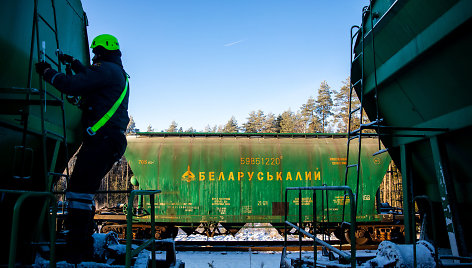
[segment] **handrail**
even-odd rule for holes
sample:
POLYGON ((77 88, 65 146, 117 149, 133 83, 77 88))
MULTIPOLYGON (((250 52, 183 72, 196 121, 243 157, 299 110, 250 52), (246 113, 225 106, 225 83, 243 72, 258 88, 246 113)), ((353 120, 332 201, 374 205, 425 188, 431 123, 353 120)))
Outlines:
POLYGON ((12 226, 10 242, 10 247, 8 267, 11 268, 15 267, 16 254, 17 244, 17 240, 19 224, 19 215, 24 201, 29 198, 33 197, 38 197, 52 200, 52 209, 50 217, 53 217, 50 220, 50 256, 49 267, 56 268, 55 251, 55 246, 56 238, 55 227, 57 210, 56 199, 52 193, 48 192, 29 192, 25 191, 5 190, 1 189, 0 192, 7 193, 16 193, 21 194, 14 206, 13 213, 12 226))
POLYGON ((150 195, 151 215, 151 238, 143 243, 141 246, 134 250, 133 251, 131 247, 132 237, 132 219, 133 217, 132 210, 128 212, 127 217, 126 243, 126 260, 125 267, 131 267, 131 258, 136 255, 140 252, 145 248, 151 244, 152 260, 152 267, 154 268, 156 267, 155 246, 155 201, 155 194, 161 193, 161 190, 133 190, 130 194, 128 200, 128 208, 132 208, 135 196, 138 195, 150 195))
MULTIPOLYGON (((419 200, 423 200, 427 202, 431 219, 432 221, 433 240, 434 252, 435 250, 434 258, 436 265, 436 267, 441 267, 440 263, 439 262, 439 250, 437 244, 437 240, 436 236, 437 234, 437 230, 435 220, 435 215, 431 200, 428 196, 424 195, 420 195, 413 198, 412 203, 414 204, 419 200)), ((414 267, 417 267, 417 260, 416 239, 416 235, 417 234, 413 235, 413 251, 414 263, 414 267)), ((412 212, 411 218, 414 219, 415 217, 415 212, 413 209, 412 212)))
MULTIPOLYGON (((355 235, 356 225, 356 201, 354 198, 354 194, 349 186, 314 186, 312 187, 287 187, 285 190, 285 218, 284 247, 286 246, 287 240, 287 224, 299 231, 299 237, 301 242, 300 232, 314 239, 314 265, 316 266, 317 255, 316 252, 316 242, 328 248, 339 255, 341 257, 351 262, 351 267, 356 267, 356 239, 355 235), (327 243, 317 238, 316 237, 316 228, 315 224, 316 218, 316 196, 315 191, 347 191, 350 201, 350 211, 351 209, 350 217, 351 221, 350 228, 351 252, 350 254, 339 250, 327 243), (304 190, 309 190, 313 191, 313 212, 314 234, 310 234, 302 229, 302 222, 301 208, 302 204, 301 191, 304 190), (289 190, 299 191, 299 220, 298 227, 288 221, 288 192, 289 190)), ((300 251, 300 261, 301 259, 301 249, 300 251)))

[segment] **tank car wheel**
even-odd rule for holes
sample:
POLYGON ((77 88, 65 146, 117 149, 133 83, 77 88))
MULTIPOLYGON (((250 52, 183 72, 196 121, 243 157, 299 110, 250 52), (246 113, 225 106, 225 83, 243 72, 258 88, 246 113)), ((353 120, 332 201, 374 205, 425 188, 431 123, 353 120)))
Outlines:
MULTIPOLYGON (((369 231, 365 228, 364 228, 360 227, 362 228, 357 229, 355 233, 356 241, 356 245, 358 246, 363 245, 371 241, 371 239, 369 231)), ((350 244, 351 244, 350 235, 350 230, 348 229, 347 228, 344 232, 344 234, 346 241, 350 244)))
POLYGON ((125 237, 125 235, 126 225, 112 224, 101 226, 100 233, 108 233, 112 231, 118 234, 119 237, 125 237))
POLYGON ((175 239, 175 236, 176 238, 178 232, 178 228, 172 225, 173 226, 156 226, 155 229, 156 229, 155 236, 156 239, 165 239, 170 238, 175 239))
POLYGON ((349 243, 346 239, 345 236, 343 229, 339 228, 337 228, 333 231, 333 235, 334 234, 336 238, 340 240, 340 243, 344 244, 349 243))
MULTIPOLYGON (((163 226, 156 226, 155 229, 155 236, 154 234, 155 239, 163 239, 163 237, 161 237, 161 234, 165 231, 165 227, 163 226)), ((151 231, 151 229, 148 230, 151 231)))
POLYGON ((101 233, 107 233, 111 231, 113 231, 113 229, 112 225, 105 225, 101 227, 100 232, 101 233))

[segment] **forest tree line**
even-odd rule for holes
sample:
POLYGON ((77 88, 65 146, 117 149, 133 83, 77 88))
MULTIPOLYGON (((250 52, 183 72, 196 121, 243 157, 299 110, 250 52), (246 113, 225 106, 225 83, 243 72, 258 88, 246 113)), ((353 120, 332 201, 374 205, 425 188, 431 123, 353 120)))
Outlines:
MULTIPOLYGON (((333 90, 326 81, 322 81, 317 91, 317 98, 310 96, 305 103, 301 105, 297 111, 292 111, 289 109, 278 115, 260 110, 250 112, 245 123, 239 124, 233 115, 224 125, 212 125, 208 124, 203 131, 209 133, 215 132, 224 133, 343 133, 347 132, 349 117, 349 101, 350 79, 349 76, 338 90, 333 90)), ((198 131, 192 127, 185 129, 179 126, 177 122, 172 121, 168 128, 163 130, 165 132, 186 132, 191 133, 198 131)), ((130 121, 127 132, 132 133, 139 131, 136 127, 134 119, 130 116, 130 121)), ((357 112, 357 116, 353 116, 351 124, 351 130, 359 127, 359 116, 357 112)), ((352 110, 358 107, 360 103, 356 95, 352 101, 352 110)), ((155 132, 153 126, 149 124, 145 132, 155 132)))

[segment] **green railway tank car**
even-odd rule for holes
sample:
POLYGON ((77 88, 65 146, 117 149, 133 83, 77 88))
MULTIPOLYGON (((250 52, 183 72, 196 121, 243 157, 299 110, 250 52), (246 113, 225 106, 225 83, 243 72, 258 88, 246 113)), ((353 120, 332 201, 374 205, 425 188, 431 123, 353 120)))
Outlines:
MULTIPOLYGON (((433 211, 436 211, 436 219, 428 214, 426 237, 431 240, 437 235, 436 245, 451 247, 454 256, 469 256, 472 249, 472 229, 467 227, 472 220, 470 209, 472 205, 472 175, 470 171, 472 143, 472 92, 470 84, 470 66, 472 58, 472 1, 464 0, 415 0, 377 1, 371 0, 371 6, 366 8, 363 13, 362 25, 351 33, 354 42, 351 49, 353 54, 351 74, 351 81, 371 121, 377 122, 372 127, 378 130, 383 143, 387 148, 397 166, 401 167, 403 179, 405 222, 410 227, 406 229, 406 239, 410 244, 413 240, 414 224, 412 220, 413 200, 416 196, 427 196, 433 203, 433 211)), ((422 211, 430 211, 426 203, 420 205, 422 211)))
MULTIPOLYGON (((183 227, 202 222, 219 222, 224 226, 240 227, 246 223, 271 223, 275 226, 282 226, 285 208, 284 197, 285 188, 299 186, 344 185, 344 175, 346 163, 346 135, 324 134, 218 134, 141 133, 136 136, 128 136, 128 145, 125 156, 139 184, 139 189, 159 189, 163 191, 156 199, 156 219, 161 223, 173 224, 183 227)), ((377 149, 378 143, 377 139, 368 139, 363 142, 360 189, 357 218, 360 223, 379 222, 375 201, 376 193, 390 163, 390 157, 386 154, 374 157, 372 155, 377 149)), ((322 222, 324 213, 329 209, 330 221, 338 223, 342 222, 342 215, 344 198, 342 193, 328 195, 322 208, 322 198, 319 194, 316 203, 319 211, 324 211, 317 215, 317 220, 322 222)), ((306 222, 313 220, 312 203, 312 196, 304 195, 301 199, 306 222)), ((288 197, 289 218, 293 220, 298 216, 298 195, 288 197)), ((145 199, 144 206, 147 210, 150 202, 145 199)), ((350 184, 353 189, 356 185, 350 184)))
MULTIPOLYGON (((85 63, 89 62, 89 52, 86 28, 87 22, 80 0, 55 1, 35 0, 7 0, 0 3, 0 91, 0 169, 2 173, 0 179, 0 209, 4 215, 0 223, 1 249, 8 249, 12 230, 13 208, 20 196, 26 197, 26 191, 31 191, 49 193, 52 189, 53 181, 61 176, 70 158, 80 145, 80 124, 81 112, 79 108, 66 100, 65 96, 48 84, 44 83, 34 70, 34 64, 41 60, 45 60, 55 68, 64 71, 65 66, 60 64, 55 53, 57 49, 71 55, 85 63)), ((48 210, 42 199, 28 197, 21 207, 20 220, 15 230, 19 230, 17 242, 18 252, 17 260, 22 260, 27 264, 31 257, 30 251, 38 249, 30 243, 43 239, 47 232, 41 220, 48 210), (42 210, 43 216, 39 216, 42 210)), ((0 254, 0 264, 5 262, 8 251, 2 250, 0 254)))
POLYGON ((0 34, 0 51, 1 55, 0 72, 0 133, 2 137, 0 143, 1 156, 0 167, 3 178, 0 183, 0 188, 15 188, 35 190, 46 190, 45 180, 46 172, 62 172, 68 160, 63 157, 64 151, 64 146, 56 147, 56 140, 62 143, 66 135, 69 151, 73 154, 78 147, 80 139, 80 124, 81 112, 79 108, 68 102, 64 96, 52 86, 43 82, 34 70, 34 64, 44 58, 48 62, 56 69, 64 70, 65 66, 60 64, 55 53, 57 49, 71 55, 85 63, 89 62, 89 52, 86 28, 87 21, 80 0, 66 1, 5 1, 1 3, 0 20, 2 27, 0 34), (26 186, 18 182, 27 180, 32 177, 30 185, 26 186), (10 180, 15 177, 20 178, 15 184, 10 180), (45 153, 43 153, 43 136, 45 140, 45 153), (56 156, 57 162, 51 160, 55 154, 57 148, 56 156), (65 119, 62 112, 62 103, 65 111, 65 119))

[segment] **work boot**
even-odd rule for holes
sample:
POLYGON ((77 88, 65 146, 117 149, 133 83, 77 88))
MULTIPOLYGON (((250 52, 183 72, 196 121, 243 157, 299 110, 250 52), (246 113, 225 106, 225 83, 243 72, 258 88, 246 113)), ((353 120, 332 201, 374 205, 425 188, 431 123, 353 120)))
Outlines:
POLYGON ((69 209, 68 214, 66 220, 66 226, 69 231, 66 237, 66 244, 67 242, 66 251, 66 261, 73 264, 77 264, 83 261, 88 261, 93 260, 94 246, 93 248, 94 241, 92 235, 94 231, 93 211, 78 209, 69 209))

